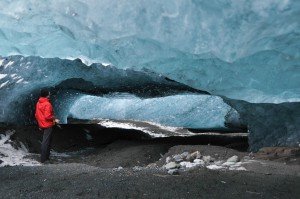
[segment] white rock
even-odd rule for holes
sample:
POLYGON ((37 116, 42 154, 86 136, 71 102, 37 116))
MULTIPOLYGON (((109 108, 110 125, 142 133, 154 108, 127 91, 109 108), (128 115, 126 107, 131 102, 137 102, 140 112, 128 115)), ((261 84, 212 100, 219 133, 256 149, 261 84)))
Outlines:
POLYGON ((166 159, 166 163, 172 162, 171 161, 171 157, 167 157, 166 159))
POLYGON ((188 169, 196 167, 201 165, 198 163, 193 163, 186 161, 182 161, 184 162, 180 162, 180 164, 183 168, 184 167, 188 169))
POLYGON ((168 169, 168 174, 173 175, 178 175, 179 174, 179 170, 177 169, 170 169, 169 171, 168 169))
POLYGON ((221 165, 223 166, 230 166, 235 165, 235 162, 226 162, 221 165))
POLYGON ((168 170, 178 168, 180 168, 180 164, 178 164, 174 162, 171 162, 167 164, 166 163, 165 168, 168 170))
POLYGON ((227 159, 227 162, 238 162, 239 160, 238 156, 235 155, 227 159))
POLYGON ((193 159, 200 159, 201 157, 201 155, 199 151, 196 151, 192 153, 191 156, 193 159))
POLYGON ((141 171, 142 169, 143 168, 139 166, 135 166, 131 169, 133 169, 133 171, 141 171))
POLYGON ((236 171, 247 170, 243 167, 229 167, 229 170, 238 170, 236 171))
POLYGON ((184 152, 180 155, 182 159, 186 159, 186 157, 190 154, 188 152, 184 152))
POLYGON ((200 159, 196 159, 192 162, 202 165, 204 165, 206 163, 202 160, 200 159))
POLYGON ((156 163, 151 163, 146 166, 148 168, 156 168, 157 167, 156 163))
POLYGON ((202 158, 205 163, 208 163, 212 161, 212 160, 211 156, 203 156, 202 158))
POLYGON ((173 158, 175 161, 175 162, 179 162, 183 161, 182 157, 180 156, 182 155, 174 155, 173 158))
POLYGON ((186 160, 189 161, 193 161, 193 159, 191 155, 192 154, 188 154, 186 157, 186 160))
POLYGON ((217 161, 214 163, 219 166, 223 164, 225 162, 221 160, 217 161))
POLYGON ((224 168, 224 167, 216 165, 212 164, 214 165, 210 165, 206 167, 209 169, 214 170, 219 170, 224 168))

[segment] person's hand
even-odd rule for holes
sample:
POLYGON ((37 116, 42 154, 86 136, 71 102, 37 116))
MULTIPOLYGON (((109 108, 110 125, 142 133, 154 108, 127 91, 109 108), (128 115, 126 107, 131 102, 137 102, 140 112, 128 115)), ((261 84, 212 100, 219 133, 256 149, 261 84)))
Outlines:
POLYGON ((57 124, 61 121, 58 119, 56 119, 53 121, 57 124))

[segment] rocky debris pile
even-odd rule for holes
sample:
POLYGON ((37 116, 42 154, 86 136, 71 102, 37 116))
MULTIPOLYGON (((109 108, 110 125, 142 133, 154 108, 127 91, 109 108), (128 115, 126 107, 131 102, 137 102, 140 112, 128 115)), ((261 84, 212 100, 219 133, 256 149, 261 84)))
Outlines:
POLYGON ((196 151, 192 153, 185 152, 178 154, 173 155, 166 158, 166 164, 162 167, 167 170, 168 173, 172 175, 179 174, 180 171, 185 171, 201 167, 210 169, 215 170, 247 170, 243 167, 242 166, 243 162, 241 161, 240 161, 239 157, 235 155, 231 157, 226 160, 218 160, 215 158, 210 156, 206 156, 202 155, 199 151, 196 151))
POLYGON ((300 147, 263 147, 265 148, 261 148, 255 155, 256 158, 265 160, 269 160, 284 161, 289 163, 293 162, 297 162, 300 163, 300 147))

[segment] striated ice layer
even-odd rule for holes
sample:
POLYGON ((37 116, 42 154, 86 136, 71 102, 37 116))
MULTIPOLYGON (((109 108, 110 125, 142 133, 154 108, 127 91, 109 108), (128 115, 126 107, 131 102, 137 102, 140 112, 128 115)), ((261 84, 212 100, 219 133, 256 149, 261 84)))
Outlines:
POLYGON ((183 95, 177 95, 164 97, 144 99, 139 98, 132 95, 122 95, 102 97, 92 96, 85 95, 76 100, 70 110, 70 116, 74 118, 83 119, 97 119, 104 118, 108 119, 129 120, 148 121, 170 126, 192 128, 225 128, 224 124, 225 122, 225 117, 231 109, 220 97, 203 95, 198 95, 187 94, 183 95))
POLYGON ((100 1, 94 0, 50 0, 42 2, 38 0, 18 0, 10 1, 0 1, 0 41, 1 45, 0 56, 5 56, 18 54, 27 56, 32 55, 49 58, 57 57, 71 59, 79 58, 89 65, 93 63, 109 63, 118 68, 131 68, 156 72, 176 81, 214 94, 255 103, 275 103, 300 101, 299 93, 300 23, 300 0, 251 0, 196 1, 168 0, 163 1, 145 0, 133 0, 129 2, 120 0, 113 1, 107 0, 100 1))
POLYGON ((93 64, 90 66, 85 65, 79 60, 63 60, 56 58, 24 57, 20 56, 12 56, 8 57, 0 57, 0 122, 31 123, 34 119, 33 117, 34 107, 38 97, 40 89, 46 87, 50 89, 53 95, 53 99, 57 104, 56 110, 60 112, 68 112, 69 108, 77 97, 79 93, 85 92, 100 95, 106 94, 112 92, 128 92, 133 93, 139 96, 148 97, 170 95, 182 92, 200 92, 190 88, 187 86, 173 81, 161 75, 149 72, 140 72, 129 69, 118 69, 112 66, 106 66, 99 64, 93 64), (56 93, 59 93, 58 97, 54 97, 56 93), (68 91, 73 89, 77 92, 68 91))

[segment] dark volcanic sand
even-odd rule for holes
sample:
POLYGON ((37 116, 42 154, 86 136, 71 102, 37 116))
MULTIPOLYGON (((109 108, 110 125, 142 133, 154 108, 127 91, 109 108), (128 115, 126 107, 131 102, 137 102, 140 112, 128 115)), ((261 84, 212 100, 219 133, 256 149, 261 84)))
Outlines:
POLYGON ((166 171, 159 168, 144 168, 138 171, 133 169, 134 165, 144 166, 152 162, 156 162, 160 167, 164 162, 166 157, 173 154, 181 153, 185 151, 191 152, 198 150, 204 155, 218 156, 221 160, 236 155, 242 157, 249 154, 246 152, 241 152, 223 147, 204 145, 180 145, 171 147, 170 145, 147 142, 129 141, 122 140, 112 143, 103 148, 99 148, 89 153, 71 157, 60 160, 54 157, 54 164, 47 164, 42 166, 32 167, 8 167, 0 168, 0 198, 299 198, 300 194, 300 170, 299 165, 288 165, 278 162, 262 161, 248 165, 244 165, 248 171, 215 171, 204 168, 198 168, 190 171, 182 172, 178 175, 173 176, 166 173, 166 171), (118 171, 119 170, 112 169, 119 166, 127 167, 118 171))

